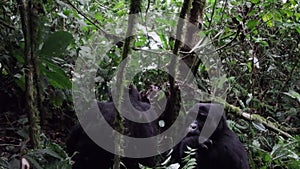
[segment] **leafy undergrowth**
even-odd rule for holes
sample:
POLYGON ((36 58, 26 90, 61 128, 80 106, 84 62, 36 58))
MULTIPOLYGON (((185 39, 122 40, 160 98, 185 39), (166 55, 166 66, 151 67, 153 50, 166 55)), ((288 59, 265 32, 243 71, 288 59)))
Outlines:
POLYGON ((41 138, 41 147, 38 149, 31 149, 28 138, 28 118, 24 115, 16 116, 16 113, 7 112, 0 114, 0 135, 4 137, 0 137, 0 169, 20 169, 20 159, 24 158, 28 160, 32 168, 39 169, 71 169, 71 159, 66 153, 64 149, 65 145, 64 144, 67 132, 66 130, 58 130, 53 127, 61 123, 57 120, 57 124, 47 125, 44 130, 44 134, 42 134, 41 138))

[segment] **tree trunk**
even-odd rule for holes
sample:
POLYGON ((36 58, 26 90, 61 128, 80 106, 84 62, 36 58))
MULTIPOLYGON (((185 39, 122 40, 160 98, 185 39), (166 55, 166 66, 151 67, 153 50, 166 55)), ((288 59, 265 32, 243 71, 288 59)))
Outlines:
MULTIPOLYGON (((128 26, 126 34, 125 42, 123 48, 122 57, 122 61, 125 62, 127 57, 130 52, 132 39, 133 39, 134 30, 136 26, 136 14, 140 12, 141 12, 141 0, 131 0, 130 5, 130 7, 128 19, 128 26)), ((121 103, 123 99, 124 88, 122 87, 126 86, 124 77, 126 73, 126 64, 128 63, 124 63, 119 68, 116 81, 116 90, 119 90, 115 93, 118 94, 117 99, 118 97, 117 105, 114 106, 120 107, 117 109, 121 110, 120 106, 123 104, 121 103)), ((123 126, 124 120, 117 111, 115 109, 116 119, 113 125, 122 132, 120 133, 124 133, 124 124, 123 126)), ((122 147, 119 145, 123 145, 123 139, 122 137, 120 138, 115 138, 115 151, 119 151, 119 154, 123 154, 122 152, 124 151, 122 147)), ((119 169, 120 167, 120 156, 116 155, 115 154, 114 161, 114 169, 119 169)))
MULTIPOLYGON (((185 45, 180 50, 184 52, 188 52, 192 49, 190 48, 193 47, 197 44, 200 39, 198 35, 197 35, 201 30, 203 22, 204 8, 205 10, 206 1, 204 0, 195 0, 192 2, 192 6, 189 15, 188 22, 185 33, 184 42, 185 45)), ((190 69, 193 74, 196 75, 198 69, 199 63, 200 65, 201 61, 198 57, 198 56, 193 53, 188 53, 184 55, 183 55, 182 59, 187 65, 190 69)))
POLYGON ((21 17, 22 25, 22 29, 25 41, 24 58, 25 56, 25 86, 26 90, 25 92, 26 106, 26 110, 28 114, 30 126, 29 127, 29 133, 30 141, 34 149, 39 148, 40 138, 40 126, 39 122, 40 122, 37 98, 38 89, 37 80, 37 69, 35 51, 35 43, 34 38, 38 28, 34 26, 34 21, 37 17, 35 15, 36 10, 34 8, 34 0, 17 0, 21 17))

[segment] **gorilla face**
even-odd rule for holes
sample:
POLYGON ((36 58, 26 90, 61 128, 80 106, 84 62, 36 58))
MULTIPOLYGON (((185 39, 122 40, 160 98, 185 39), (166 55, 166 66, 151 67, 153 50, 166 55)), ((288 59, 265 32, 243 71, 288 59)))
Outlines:
POLYGON ((200 125, 198 121, 196 120, 194 121, 189 125, 188 130, 188 136, 199 135, 200 133, 200 128, 199 130, 200 126, 200 125))
MULTIPOLYGON (((217 134, 218 136, 220 132, 221 132, 227 127, 226 122, 226 118, 223 112, 223 106, 219 104, 211 103, 200 103, 196 104, 189 110, 188 115, 191 114, 196 114, 196 120, 192 121, 187 130, 187 134, 186 138, 195 136, 200 137, 200 133, 202 138, 203 138, 204 142, 209 141, 207 142, 211 142, 211 139, 214 139, 217 134), (202 132, 202 130, 204 126, 206 127, 207 132, 209 129, 211 133, 204 133, 206 132, 201 133, 202 132), (207 123, 206 126, 205 123, 207 123)), ((188 120, 186 121, 190 121, 192 120, 188 120)))
POLYGON ((240 142, 237 136, 228 127, 226 123, 226 118, 223 112, 223 108, 221 105, 212 103, 198 103, 191 108, 188 113, 197 113, 197 119, 192 122, 187 129, 187 134, 181 142, 174 148, 173 155, 173 159, 181 164, 181 167, 185 165, 182 159, 186 156, 185 152, 188 150, 187 146, 198 150, 193 158, 196 158, 197 168, 202 169, 249 169, 248 158, 243 146, 240 142), (214 129, 210 136, 204 136, 204 142, 199 142, 200 138, 199 137, 202 130, 204 130, 204 126, 209 129, 214 129))

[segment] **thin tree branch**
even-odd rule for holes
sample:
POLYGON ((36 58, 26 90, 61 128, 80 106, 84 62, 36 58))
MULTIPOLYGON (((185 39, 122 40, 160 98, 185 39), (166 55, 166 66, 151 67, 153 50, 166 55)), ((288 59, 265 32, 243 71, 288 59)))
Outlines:
POLYGON ((179 17, 177 25, 176 34, 176 38, 174 46, 173 53, 176 57, 172 57, 170 62, 169 69, 169 74, 168 79, 169 77, 170 93, 170 98, 168 102, 166 107, 169 109, 164 112, 169 112, 163 116, 165 117, 161 117, 166 121, 166 128, 170 127, 175 120, 179 112, 178 111, 180 106, 179 104, 178 93, 175 87, 175 83, 176 75, 178 70, 178 66, 179 56, 178 56, 181 44, 184 40, 182 39, 183 33, 184 23, 185 25, 184 20, 186 17, 189 7, 191 0, 184 0, 179 17))
POLYGON ((123 44, 124 43, 120 40, 123 39, 115 35, 108 33, 102 29, 99 25, 102 25, 95 19, 91 19, 90 16, 88 16, 85 14, 79 9, 69 0, 64 0, 67 4, 73 8, 76 12, 82 16, 88 21, 92 24, 98 29, 99 29, 100 33, 101 33, 109 40, 113 40, 113 43, 117 45, 119 47, 121 47, 123 44))
POLYGON ((8 24, 1 19, 0 20, 0 25, 1 25, 8 28, 12 30, 14 30, 16 29, 12 26, 8 24))

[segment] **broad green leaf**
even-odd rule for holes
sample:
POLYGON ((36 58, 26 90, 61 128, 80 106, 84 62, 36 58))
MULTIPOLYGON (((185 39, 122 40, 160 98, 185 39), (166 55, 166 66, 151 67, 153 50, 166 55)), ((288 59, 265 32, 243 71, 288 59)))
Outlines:
POLYGON ((271 12, 268 12, 270 13, 265 13, 267 14, 263 15, 262 20, 267 23, 267 24, 269 27, 273 27, 274 26, 273 21, 273 16, 271 12))
POLYGON ((300 19, 300 13, 296 13, 295 16, 297 21, 298 20, 300 19))
POLYGON ((265 162, 267 162, 271 161, 271 158, 269 154, 265 154, 264 159, 265 162))
POLYGON ((215 3, 215 0, 208 0, 208 2, 207 0, 208 4, 212 4, 215 3))
POLYGON ((277 22, 282 22, 282 17, 281 13, 277 10, 275 12, 274 10, 273 16, 274 20, 279 21, 277 22))
POLYGON ((102 21, 103 20, 103 16, 99 13, 97 13, 93 16, 99 21, 102 21))
POLYGON ((142 47, 146 45, 147 41, 147 40, 145 36, 140 36, 135 43, 135 46, 138 47, 142 47))
POLYGON ((296 28, 296 30, 300 35, 300 28, 296 28))
POLYGON ((46 154, 52 157, 62 160, 62 156, 61 158, 60 155, 53 151, 49 149, 40 149, 35 151, 38 153, 45 154, 46 154))
POLYGON ((251 30, 251 29, 255 28, 258 23, 258 20, 248 20, 246 24, 247 28, 251 30))
POLYGON ((120 10, 120 8, 124 8, 125 5, 123 1, 121 1, 115 5, 113 9, 114 10, 120 10))
POLYGON ((59 66, 54 63, 51 62, 46 59, 41 60, 44 62, 40 63, 40 68, 42 75, 46 76, 48 79, 49 83, 55 87, 55 88, 66 89, 70 89, 72 85, 70 80, 65 73, 59 66))
POLYGON ((46 41, 45 41, 43 46, 40 52, 41 56, 48 57, 61 57, 64 53, 69 44, 73 42, 74 41, 73 37, 69 32, 63 31, 57 31, 50 35, 46 41))
POLYGON ((265 132, 267 131, 265 127, 262 123, 257 122, 253 121, 255 122, 252 122, 252 125, 257 129, 260 131, 265 132))
POLYGON ((300 104, 300 94, 297 92, 293 90, 288 91, 290 92, 285 92, 283 93, 289 96, 294 99, 297 99, 300 104))

